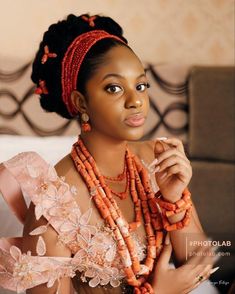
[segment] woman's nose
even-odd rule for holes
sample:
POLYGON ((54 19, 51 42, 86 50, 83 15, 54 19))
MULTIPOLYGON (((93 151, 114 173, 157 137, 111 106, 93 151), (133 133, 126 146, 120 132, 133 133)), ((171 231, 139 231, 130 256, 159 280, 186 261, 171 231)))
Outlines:
POLYGON ((127 108, 138 108, 142 106, 143 105, 143 101, 141 97, 135 93, 130 93, 126 99, 125 106, 127 108))

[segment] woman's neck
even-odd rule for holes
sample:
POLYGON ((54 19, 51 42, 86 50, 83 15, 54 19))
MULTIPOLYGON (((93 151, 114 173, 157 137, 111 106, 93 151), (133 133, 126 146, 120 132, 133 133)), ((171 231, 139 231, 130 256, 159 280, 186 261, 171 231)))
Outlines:
POLYGON ((123 172, 124 166, 124 162, 126 149, 127 145, 127 141, 118 140, 109 136, 102 134, 99 134, 93 131, 89 133, 82 133, 80 136, 89 152, 95 160, 98 167, 100 171, 103 175, 110 176, 115 176, 123 172))

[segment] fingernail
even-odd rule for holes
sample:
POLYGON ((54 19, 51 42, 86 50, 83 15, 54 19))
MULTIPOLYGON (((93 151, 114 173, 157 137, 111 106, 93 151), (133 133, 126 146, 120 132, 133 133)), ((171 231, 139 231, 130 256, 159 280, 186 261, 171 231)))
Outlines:
POLYGON ((160 170, 160 166, 159 166, 155 168, 153 173, 155 173, 159 171, 160 170))
POLYGON ((167 140, 167 137, 159 137, 157 138, 155 139, 157 140, 167 140))
POLYGON ((155 165, 158 161, 158 159, 156 157, 150 165, 149 164, 149 168, 150 168, 155 165))
POLYGON ((168 232, 165 238, 165 243, 164 241, 165 245, 169 245, 170 243, 169 233, 168 232))
POLYGON ((212 274, 217 271, 220 267, 219 266, 214 268, 213 267, 210 271, 210 274, 212 274))

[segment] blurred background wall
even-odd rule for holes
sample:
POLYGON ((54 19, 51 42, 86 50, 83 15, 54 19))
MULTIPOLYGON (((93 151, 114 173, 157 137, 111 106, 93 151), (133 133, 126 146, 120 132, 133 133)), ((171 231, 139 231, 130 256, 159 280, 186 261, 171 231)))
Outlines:
POLYGON ((126 36, 133 48, 144 61, 156 63, 168 62, 194 64, 207 64, 226 65, 234 63, 234 0, 127 0, 43 0, 38 1, 26 0, 0 0, 0 56, 1 68, 6 67, 5 60, 26 62, 32 59, 37 49, 43 33, 51 23, 63 18, 70 13, 80 14, 88 12, 92 14, 100 13, 111 16, 122 25, 126 36))

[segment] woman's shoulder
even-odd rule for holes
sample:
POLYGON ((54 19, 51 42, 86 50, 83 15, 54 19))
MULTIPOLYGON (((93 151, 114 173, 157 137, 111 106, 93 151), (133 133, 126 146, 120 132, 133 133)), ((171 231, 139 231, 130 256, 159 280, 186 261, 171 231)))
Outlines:
POLYGON ((59 177, 60 176, 65 177, 73 175, 76 173, 76 170, 71 157, 70 154, 68 154, 65 156, 56 163, 54 167, 59 177))
MULTIPOLYGON (((54 167, 56 172, 58 176, 63 178, 67 184, 68 184, 72 187, 75 187, 78 195, 84 195, 85 192, 87 195, 87 189, 80 175, 77 170, 71 157, 69 153, 67 155, 57 162, 55 166, 54 167)), ((78 202, 80 197, 75 197, 75 198, 78 202)))

